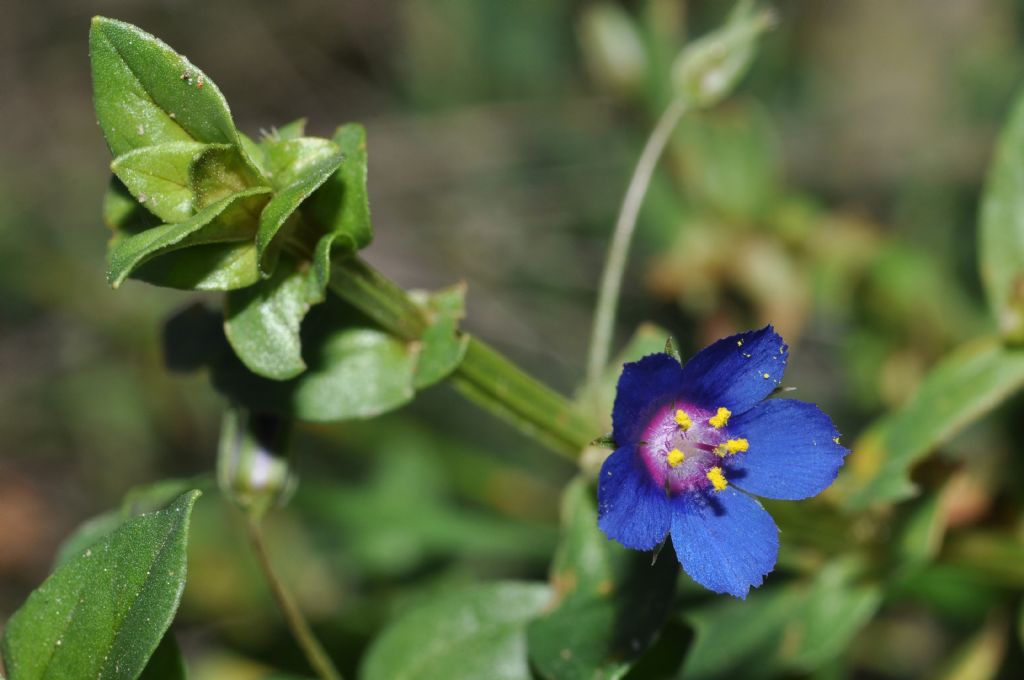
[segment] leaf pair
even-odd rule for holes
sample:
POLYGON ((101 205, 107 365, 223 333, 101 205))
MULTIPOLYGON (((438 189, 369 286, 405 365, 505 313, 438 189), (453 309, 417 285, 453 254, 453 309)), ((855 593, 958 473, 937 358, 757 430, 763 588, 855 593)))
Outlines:
MULTIPOLYGON (((232 320, 223 328, 219 315, 199 305, 187 309, 168 321, 164 341, 169 367, 183 371, 207 367, 216 388, 234 401, 254 411, 289 415, 302 420, 323 422, 355 418, 369 418, 401 406, 411 400, 417 391, 433 384, 450 374, 463 359, 468 338, 457 331, 458 320, 462 318, 465 290, 461 285, 418 299, 430 322, 420 341, 406 342, 385 332, 356 310, 333 296, 311 311, 298 333, 304 372, 289 380, 271 380, 255 374, 240 362, 224 334, 231 334, 232 320)), ((265 310, 266 315, 278 314, 284 321, 299 314, 286 306, 265 310)), ((282 277, 279 285, 293 285, 296 279, 282 277)))

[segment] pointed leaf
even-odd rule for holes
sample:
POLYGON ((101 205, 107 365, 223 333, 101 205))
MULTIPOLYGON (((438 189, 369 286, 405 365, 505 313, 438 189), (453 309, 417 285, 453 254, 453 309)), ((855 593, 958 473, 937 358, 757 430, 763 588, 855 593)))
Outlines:
POLYGON ((909 477, 912 466, 969 424, 980 418, 1024 387, 1024 350, 1006 348, 997 342, 985 339, 967 344, 946 357, 926 376, 909 401, 902 409, 883 418, 855 443, 850 463, 837 482, 837 491, 845 495, 849 508, 861 508, 874 503, 893 502, 912 496, 916 490, 909 477))
POLYGON ((189 169, 194 159, 210 146, 205 144, 189 141, 179 141, 138 148, 115 158, 110 168, 129 190, 136 200, 164 222, 175 223, 187 220, 194 213, 194 196, 189 180, 189 169))
POLYGON ((169 142, 188 141, 238 145, 238 139, 228 106, 217 85, 184 57, 155 37, 130 24, 102 17, 94 17, 90 33, 90 56, 92 67, 94 95, 97 117, 111 151, 115 157, 140 147, 169 142))
POLYGON ((114 241, 108 253, 108 280, 116 289, 127 276, 149 259, 173 250, 195 245, 251 240, 254 215, 265 200, 268 189, 256 188, 232 196, 206 208, 184 222, 157 227, 114 241))
POLYGON ((367 183, 367 153, 365 129, 359 124, 348 124, 338 128, 332 140, 341 150, 345 159, 341 167, 310 199, 307 211, 312 221, 327 232, 347 236, 358 250, 368 245, 372 239, 367 183))
POLYGON ((310 308, 324 299, 325 292, 318 282, 315 271, 307 266, 301 267, 289 256, 278 264, 272 277, 253 286, 232 292, 227 296, 225 311, 225 329, 227 337, 239 359, 255 374, 275 380, 284 380, 294 377, 307 368, 302 358, 302 347, 299 333, 302 320, 310 308))
POLYGON ((188 527, 191 511, 199 492, 193 491, 181 496, 165 510, 136 518, 55 571, 28 599, 9 621, 3 637, 3 659, 12 680, 32 680, 56 677, 131 679, 139 675, 166 632, 177 609, 185 582, 188 527))
POLYGON ((550 597, 550 589, 542 584, 506 582, 479 586, 463 591, 449 594, 409 612, 385 630, 368 652, 361 675, 366 680, 396 680, 403 678, 422 680, 467 680, 475 678, 494 680, 531 680, 531 674, 526 655, 525 625, 539 614, 550 597))
POLYGON ((980 271, 990 307, 1003 335, 1014 342, 1024 342, 1024 95, 1019 95, 1010 117, 999 138, 994 159, 990 167, 981 203, 979 238, 980 271))
POLYGON ((337 153, 322 157, 307 166, 304 172, 292 183, 276 192, 261 214, 256 241, 261 270, 266 274, 272 271, 276 260, 277 249, 271 249, 272 245, 278 243, 288 229, 285 225, 303 202, 331 176, 344 160, 343 154, 337 153))

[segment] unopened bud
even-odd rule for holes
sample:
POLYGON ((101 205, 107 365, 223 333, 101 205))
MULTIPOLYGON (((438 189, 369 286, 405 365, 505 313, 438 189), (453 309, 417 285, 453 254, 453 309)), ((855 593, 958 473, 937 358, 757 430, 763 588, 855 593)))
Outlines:
POLYGON ((774 12, 767 9, 756 9, 753 0, 739 0, 724 25, 693 42, 682 50, 673 64, 672 75, 676 88, 693 107, 703 108, 712 106, 730 93, 745 74, 753 60, 755 47, 758 37, 777 23, 774 12))
POLYGON ((274 415, 253 413, 241 408, 231 407, 226 410, 223 420, 218 455, 218 482, 223 492, 243 510, 258 516, 274 505, 282 505, 287 501, 295 487, 295 480, 290 463, 289 448, 291 421, 274 415))

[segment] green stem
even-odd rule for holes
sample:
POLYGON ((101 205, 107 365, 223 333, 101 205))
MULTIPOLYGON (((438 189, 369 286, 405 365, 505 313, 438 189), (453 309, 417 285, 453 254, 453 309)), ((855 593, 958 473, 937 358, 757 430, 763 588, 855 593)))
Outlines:
MULTIPOLYGON (((571 459, 575 459, 594 437, 594 429, 569 400, 527 374, 483 341, 471 337, 463 360, 452 377, 455 385, 463 395, 511 424, 521 431, 571 459)), ((405 340, 418 340, 429 323, 422 309, 416 305, 402 289, 357 257, 348 257, 333 264, 329 287, 333 293, 359 309, 389 332, 405 340)))
POLYGON ((594 437, 593 428, 564 397, 528 375, 495 350, 476 338, 471 337, 463 360, 453 377, 454 386, 465 396, 487 410, 513 424, 521 431, 574 460, 594 437))
POLYGON ((250 540, 264 575, 280 610, 293 636, 304 653, 311 667, 322 680, 342 680, 342 676, 314 634, 294 599, 273 567, 264 539, 259 518, 248 516, 246 520, 250 540))
POLYGON ((602 275, 596 308, 587 365, 587 381, 592 385, 597 382, 609 360, 620 291, 628 255, 640 208, 658 162, 678 122, 689 107, 687 101, 681 97, 675 97, 662 114, 647 141, 636 166, 622 203, 602 275))

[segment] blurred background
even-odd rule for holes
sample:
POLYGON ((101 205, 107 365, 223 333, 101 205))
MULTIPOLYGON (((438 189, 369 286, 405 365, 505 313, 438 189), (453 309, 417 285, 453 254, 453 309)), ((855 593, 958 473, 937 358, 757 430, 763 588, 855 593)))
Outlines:
MULTIPOLYGON (((212 469, 222 403, 203 375, 173 376, 162 367, 161 321, 194 297, 133 282, 115 293, 104 282, 106 232, 99 215, 110 160, 92 111, 87 45, 88 19, 97 13, 129 21, 159 36, 212 76, 229 100, 237 125, 252 136, 305 115, 308 133, 328 137, 338 123, 361 120, 368 128, 371 203, 376 237, 365 258, 405 287, 439 288, 463 278, 469 286, 467 326, 565 393, 573 392, 582 377, 596 287, 610 230, 640 147, 670 96, 668 67, 685 40, 718 25, 731 4, 721 1, 516 2, 451 0, 241 2, 16 1, 4 5, 0 45, 0 624, 48 574, 60 542, 84 519, 118 506, 128 489, 163 478, 205 475, 212 469)), ((974 247, 978 198, 994 140, 1024 77, 1024 3, 989 0, 919 0, 895 3, 784 1, 774 3, 780 18, 738 94, 711 111, 683 119, 645 202, 624 291, 617 347, 647 320, 675 334, 686 355, 727 332, 773 322, 793 348, 786 382, 830 413, 849 442, 876 416, 904 402, 929 366, 957 344, 992 328, 981 297, 974 247)), ((371 422, 300 428, 295 444, 304 481, 291 507, 270 518, 270 544, 305 608, 350 672, 381 623, 431 591, 476 579, 512 576, 544 579, 557 534, 558 498, 573 470, 441 386, 422 394, 411 407, 371 422)), ((820 677, 929 677, 955 667, 951 651, 975 632, 1002 672, 1022 672, 1014 609, 998 607, 1019 600, 1024 556, 1018 541, 1001 559, 1002 578, 974 584, 948 572, 889 601, 834 662, 785 672, 820 677)), ((195 510, 189 584, 176 628, 196 678, 257 678, 269 667, 303 670, 229 510, 215 494, 207 494, 195 510)), ((932 473, 958 482, 956 520, 966 527, 997 525, 1007 514, 994 478, 1021 479, 1021 463, 995 470, 1020 441, 1022 404, 1018 399, 949 444, 932 473)))

